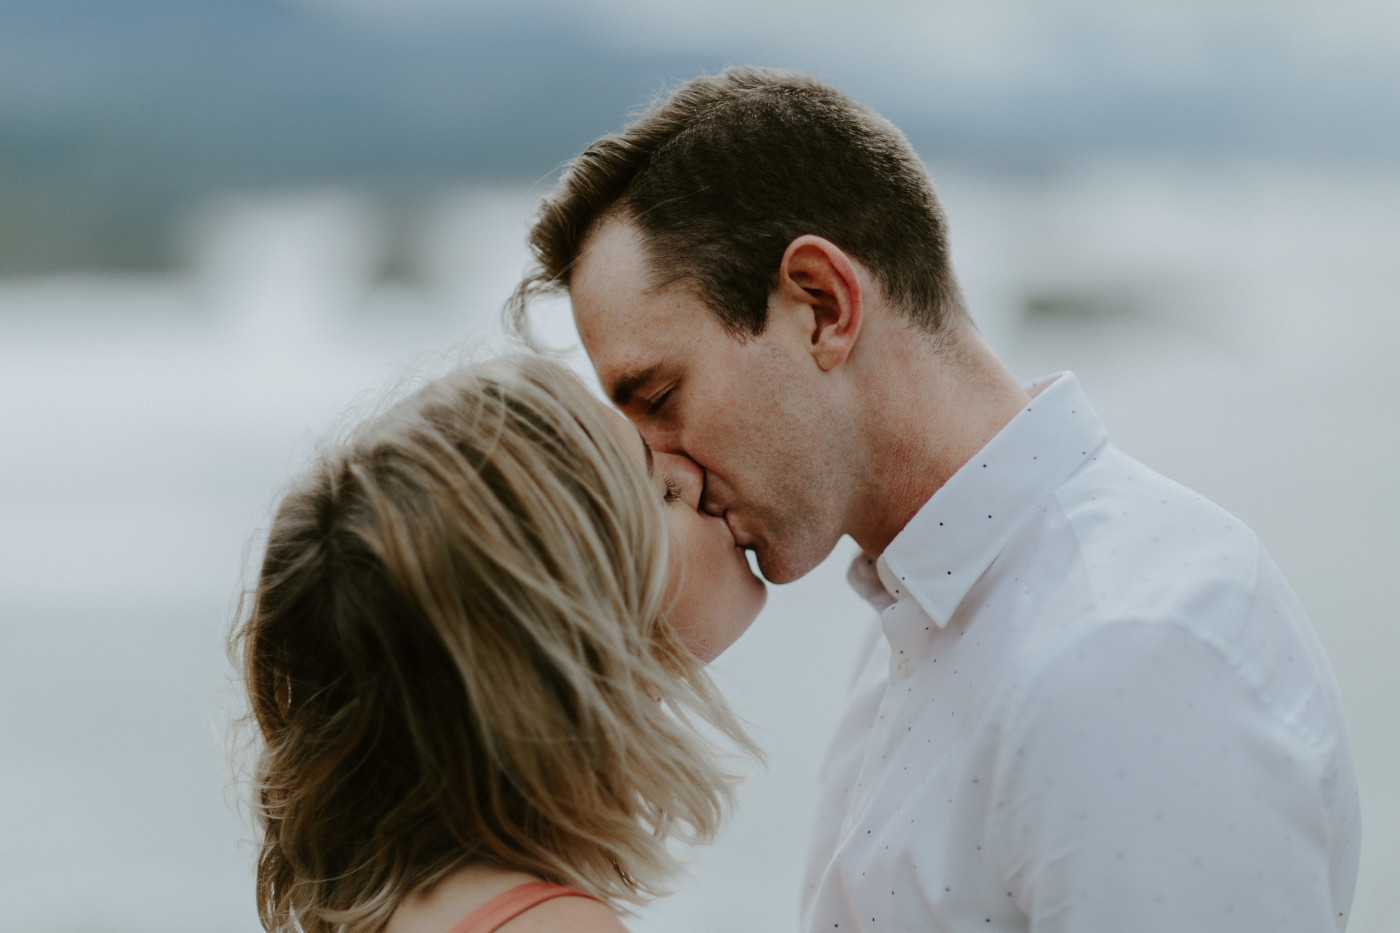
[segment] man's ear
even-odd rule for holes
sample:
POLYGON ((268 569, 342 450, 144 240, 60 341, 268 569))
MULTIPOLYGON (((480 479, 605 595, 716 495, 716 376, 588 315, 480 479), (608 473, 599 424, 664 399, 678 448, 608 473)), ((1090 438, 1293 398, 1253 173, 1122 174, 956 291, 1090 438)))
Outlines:
POLYGON ((863 317, 862 284, 850 256, 828 240, 814 235, 803 235, 793 240, 786 249, 779 268, 775 298, 798 311, 798 323, 809 342, 814 360, 823 371, 830 371, 844 363, 851 353, 861 328, 863 317))

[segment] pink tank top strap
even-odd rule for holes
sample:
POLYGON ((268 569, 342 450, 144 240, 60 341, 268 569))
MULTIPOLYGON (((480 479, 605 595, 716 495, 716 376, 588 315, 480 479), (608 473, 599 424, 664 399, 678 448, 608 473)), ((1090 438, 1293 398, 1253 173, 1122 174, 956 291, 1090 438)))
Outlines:
POLYGON ((501 926, 533 907, 545 901, 561 897, 585 897, 596 900, 593 896, 563 885, 540 881, 521 884, 495 897, 472 912, 451 929, 448 933, 493 933, 501 926))

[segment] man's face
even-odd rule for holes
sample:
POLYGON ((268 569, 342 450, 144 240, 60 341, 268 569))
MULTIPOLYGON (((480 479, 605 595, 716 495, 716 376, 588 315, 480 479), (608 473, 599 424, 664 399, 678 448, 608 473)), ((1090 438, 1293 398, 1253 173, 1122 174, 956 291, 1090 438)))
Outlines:
POLYGON ((604 389, 655 450, 687 455, 705 469, 704 510, 725 517, 737 545, 754 550, 762 573, 773 582, 787 582, 803 575, 828 554, 841 534, 844 503, 850 493, 827 462, 832 429, 823 409, 821 372, 806 349, 811 339, 800 332, 800 322, 771 322, 763 334, 744 342, 731 337, 684 283, 653 290, 642 245, 632 225, 608 219, 589 238, 571 277, 570 289, 576 325, 604 389))

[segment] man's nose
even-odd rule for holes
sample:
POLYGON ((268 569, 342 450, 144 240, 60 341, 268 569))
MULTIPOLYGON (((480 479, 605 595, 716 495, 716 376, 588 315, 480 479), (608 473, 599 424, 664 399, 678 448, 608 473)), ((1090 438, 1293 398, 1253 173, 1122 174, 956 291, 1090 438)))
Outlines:
POLYGON ((648 418, 641 418, 634 421, 643 438, 654 453, 668 453, 685 455, 677 433, 654 419, 648 418))

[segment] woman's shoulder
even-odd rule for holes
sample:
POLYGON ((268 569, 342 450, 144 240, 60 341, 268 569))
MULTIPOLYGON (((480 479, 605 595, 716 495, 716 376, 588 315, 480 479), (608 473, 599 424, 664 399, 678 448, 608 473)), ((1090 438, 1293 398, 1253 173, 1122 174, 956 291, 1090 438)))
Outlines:
POLYGON ((585 933, 628 933, 614 911, 605 904, 590 897, 576 896, 561 896, 538 904, 498 928, 501 933, 585 933))
MULTIPOLYGON (((392 916, 382 933, 449 933, 471 914, 522 887, 538 884, 542 879, 526 873, 485 865, 469 865, 448 876, 428 891, 415 893, 406 898, 392 916)), ((553 933, 566 930, 581 933, 625 933, 625 928, 607 905, 588 896, 552 896, 496 927, 503 933, 553 933)))

